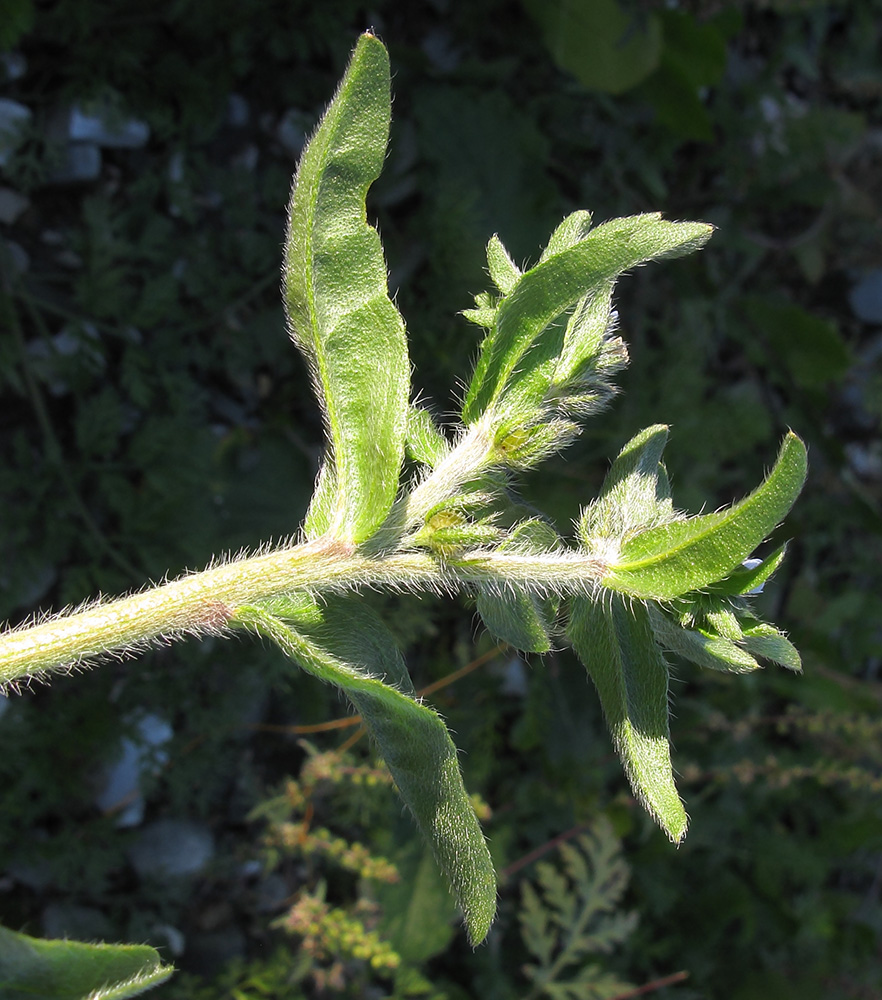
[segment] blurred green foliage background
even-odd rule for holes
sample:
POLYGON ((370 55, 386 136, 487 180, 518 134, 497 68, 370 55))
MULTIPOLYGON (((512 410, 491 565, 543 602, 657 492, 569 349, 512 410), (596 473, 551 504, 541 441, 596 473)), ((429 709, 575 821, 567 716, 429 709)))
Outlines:
POLYGON ((338 752, 354 729, 311 731, 347 710, 330 692, 290 674, 274 652, 246 642, 180 644, 0 702, 0 923, 35 934, 154 942, 190 974, 158 990, 167 1000, 315 996, 521 997, 531 995, 524 959, 561 946, 551 929, 569 924, 578 947, 560 964, 557 996, 622 996, 623 983, 659 985, 654 995, 687 1000, 874 998, 882 995, 882 441, 882 77, 881 0, 521 0, 360 4, 350 0, 2 0, 0 33, 0 618, 15 623, 37 612, 124 590, 295 531, 310 496, 323 435, 306 374, 285 332, 278 288, 287 194, 300 147, 334 89, 358 32, 372 26, 391 50, 395 99, 387 169, 371 195, 399 304, 408 322, 416 386, 439 415, 450 414, 477 347, 474 330, 457 314, 486 283, 482 247, 496 231, 519 262, 530 259, 566 212, 589 207, 598 220, 647 210, 715 223, 719 232, 698 257, 643 269, 622 281, 616 305, 632 358, 618 399, 568 452, 524 484, 523 494, 567 529, 623 443, 647 423, 672 424, 667 459, 678 499, 688 509, 731 502, 757 482, 788 425, 810 444, 810 482, 780 536, 794 538, 786 565, 759 600, 802 650, 806 675, 712 676, 676 667, 674 761, 694 821, 684 848, 674 850, 629 797, 584 673, 565 650, 525 664, 477 633, 468 603, 373 596, 402 640, 418 689, 464 671, 431 696, 457 736, 467 784, 488 806, 487 832, 503 878, 500 918, 488 944, 471 954, 422 848, 362 740, 338 752), (596 878, 556 850, 560 836, 592 829, 582 847, 596 878), (399 882, 385 882, 378 858, 398 867, 399 882), (590 923, 588 901, 617 924, 590 923))

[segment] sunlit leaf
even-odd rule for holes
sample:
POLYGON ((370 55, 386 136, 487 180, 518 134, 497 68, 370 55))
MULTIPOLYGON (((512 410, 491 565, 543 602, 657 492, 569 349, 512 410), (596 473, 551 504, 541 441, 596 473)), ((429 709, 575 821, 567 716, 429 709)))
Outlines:
POLYGON ((306 358, 325 417, 330 440, 327 463, 334 470, 321 480, 325 491, 308 517, 309 534, 326 533, 355 543, 366 540, 383 521, 395 497, 404 450, 410 370, 403 321, 388 295, 386 266, 379 235, 366 221, 365 194, 382 169, 390 121, 390 76, 388 56, 382 43, 369 33, 360 38, 341 84, 300 161, 291 198, 284 270, 284 293, 291 333, 306 358))
POLYGON ((625 543, 618 560, 603 580, 604 586, 642 598, 671 599, 724 578, 753 552, 790 510, 804 484, 807 468, 806 448, 796 435, 789 433, 784 440, 775 466, 760 486, 743 500, 720 512, 672 521, 643 531, 625 543))
POLYGON ((600 539, 622 539, 638 528, 650 526, 673 519, 667 476, 660 477, 662 455, 668 438, 668 428, 664 425, 653 425, 636 434, 621 451, 607 474, 598 497, 584 512, 580 525, 580 533, 585 544, 590 545, 600 539))
MULTIPOLYGON (((712 233, 712 227, 701 223, 670 222, 654 213, 613 220, 593 229, 578 243, 544 260, 525 273, 499 307, 495 328, 485 342, 463 408, 463 419, 471 424, 503 393, 508 380, 516 368, 522 380, 525 372, 548 359, 543 351, 527 353, 534 343, 572 306, 585 296, 591 294, 628 269, 648 260, 687 254, 703 245, 712 233)), ((559 324, 561 347, 564 327, 559 324)))
POLYGON ((770 624, 758 622, 754 625, 744 629, 744 644, 746 649, 754 655, 768 659, 795 672, 802 672, 801 658, 797 649, 784 634, 770 624))
POLYGON ((732 641, 723 637, 710 635, 697 629, 683 627, 673 621, 663 612, 656 610, 651 613, 651 623, 656 639, 663 648, 703 668, 732 673, 749 673, 760 668, 759 663, 744 649, 732 641))

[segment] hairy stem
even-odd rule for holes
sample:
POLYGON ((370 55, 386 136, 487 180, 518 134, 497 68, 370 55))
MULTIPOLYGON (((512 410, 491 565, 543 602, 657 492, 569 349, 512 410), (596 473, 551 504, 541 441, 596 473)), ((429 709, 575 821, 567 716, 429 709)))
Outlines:
POLYGON ((505 588, 516 586, 544 591, 589 594, 607 569, 599 559, 576 552, 559 552, 531 555, 475 550, 442 560, 425 552, 397 553, 372 559, 345 545, 319 540, 219 565, 130 596, 98 604, 29 626, 0 633, 0 685, 26 681, 57 668, 85 663, 106 654, 123 655, 155 640, 166 640, 188 634, 209 634, 224 631, 238 607, 302 589, 318 593, 370 586, 399 590, 455 590, 477 583, 505 588))

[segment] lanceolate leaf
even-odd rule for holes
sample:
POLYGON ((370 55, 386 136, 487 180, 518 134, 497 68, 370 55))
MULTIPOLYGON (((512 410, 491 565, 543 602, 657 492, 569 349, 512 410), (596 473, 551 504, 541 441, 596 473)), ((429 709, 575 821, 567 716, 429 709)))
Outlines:
POLYGON ((486 250, 489 270, 491 278, 501 293, 506 294, 513 290, 521 276, 521 271, 514 263, 498 236, 494 235, 489 242, 486 250))
POLYGON ((320 527, 338 538, 357 543, 366 540, 383 521, 396 495, 406 432, 409 371, 404 323, 388 295, 386 267, 378 232, 366 222, 365 197, 368 188, 381 172, 387 142, 390 116, 389 61, 384 46, 367 33, 360 38, 339 89, 301 159, 291 197, 284 269, 284 293, 291 333, 308 362, 326 419, 334 476, 323 479, 323 485, 333 490, 330 514, 311 517, 313 531, 320 527))
POLYGON ((143 993, 168 979, 174 971, 173 967, 162 964, 159 954, 152 947, 131 945, 88 944, 73 941, 37 939, 0 927, 0 997, 4 1000, 122 1000, 143 993))
POLYGON ((610 323, 614 281, 610 280, 600 285, 594 293, 581 301, 569 319, 561 353, 555 365, 554 380, 555 384, 564 384, 582 374, 586 365, 595 359, 610 323))
POLYGON ((586 210, 579 210, 570 214, 556 227, 540 257, 540 262, 558 254, 582 241, 589 233, 592 223, 592 213, 586 210))
POLYGON ((806 448, 796 435, 789 433, 785 438, 775 466, 760 487, 741 501, 724 511, 671 522, 643 531, 624 544, 618 561, 603 580, 604 586, 642 598, 671 599, 724 578, 758 546, 790 510, 804 483, 807 467, 806 448))
POLYGON ((628 605, 620 596, 609 594, 602 603, 585 598, 573 599, 568 634, 575 650, 595 684, 612 737, 635 795, 675 843, 679 843, 686 834, 687 817, 674 783, 670 754, 668 720, 668 669, 654 639, 647 609, 638 602, 628 605))
POLYGON ((680 656, 701 667, 724 672, 739 673, 747 673, 760 669, 760 664, 747 651, 728 639, 708 634, 698 630, 682 627, 667 617, 662 611, 654 609, 650 611, 652 628, 658 643, 665 649, 680 656))
POLYGON ((679 223, 662 220, 656 213, 614 220, 590 231, 582 241, 544 260, 525 273, 499 307, 495 329, 486 340, 463 409, 465 423, 473 423, 502 393, 509 377, 516 368, 523 372, 522 360, 530 347, 550 324, 581 298, 633 266, 651 259, 688 253, 702 246, 712 234, 712 227, 702 223, 679 223))
POLYGON ((471 943, 477 944, 486 936, 495 913, 496 888, 495 875, 485 840, 463 784, 456 749, 442 720, 433 710, 416 700, 409 685, 399 651, 380 620, 351 598, 332 598, 323 610, 322 625, 289 623, 278 615, 279 603, 237 608, 235 622, 271 639, 306 671, 341 688, 352 701, 377 744, 403 798, 410 809, 459 901, 471 943))

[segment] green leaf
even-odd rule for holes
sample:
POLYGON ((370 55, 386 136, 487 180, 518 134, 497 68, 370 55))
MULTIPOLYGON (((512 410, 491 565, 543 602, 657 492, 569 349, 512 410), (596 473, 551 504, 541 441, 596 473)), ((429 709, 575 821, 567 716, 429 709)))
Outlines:
POLYGON ((676 844, 685 836, 688 820, 674 782, 670 755, 668 717, 668 669, 655 641, 647 608, 637 601, 627 606, 622 597, 610 593, 600 602, 585 598, 573 598, 567 635, 596 687, 615 746, 635 795, 676 844))
POLYGON ((564 386, 572 380, 583 376, 585 366, 596 358, 606 334, 610 327, 614 281, 610 280, 600 285, 593 294, 581 300, 569 319, 564 339, 564 345, 554 369, 554 384, 564 386))
POLYGON ((434 469, 450 451, 450 444, 427 411, 419 406, 411 405, 408 414, 406 446, 408 457, 434 469))
POLYGON ((496 881, 492 862, 479 824, 463 784, 455 747, 440 716, 415 698, 400 654, 392 637, 378 617, 352 598, 330 597, 321 612, 321 625, 301 625, 302 613, 292 615, 296 624, 288 624, 279 613, 285 607, 278 602, 236 608, 235 622, 272 640, 307 672, 342 689, 352 701, 378 747, 403 798, 428 842, 462 909, 470 942, 477 944, 486 937, 496 911, 496 881))
POLYGON ((561 864, 556 867, 545 861, 537 865, 537 886, 525 879, 522 884, 522 904, 518 916, 524 945, 539 964, 522 968, 534 985, 530 998, 541 995, 577 999, 608 997, 633 990, 632 986, 617 980, 613 986, 598 966, 585 964, 590 955, 609 954, 632 934, 637 925, 637 914, 624 912, 621 905, 628 881, 628 869, 622 858, 621 847, 608 820, 604 818, 594 823, 591 831, 560 847, 561 864))
POLYGON ((783 633, 770 624, 759 622, 744 630, 744 644, 746 649, 754 655, 768 659, 792 671, 802 673, 801 657, 798 651, 783 633))
POLYGON ((174 971, 173 966, 163 965, 157 951, 147 946, 131 945, 87 944, 73 941, 37 939, 0 927, 0 997, 4 1000, 120 1000, 140 994, 168 979, 174 971))
POLYGON ((326 458, 320 468, 313 494, 303 525, 304 531, 308 540, 315 540, 329 531, 338 505, 338 485, 336 471, 333 463, 326 458))
POLYGON ((618 560, 603 579, 604 586, 641 598, 672 599, 722 579, 747 558, 785 516, 795 501, 804 483, 807 470, 806 450, 801 440, 791 432, 785 437, 775 466, 764 481, 753 493, 724 511, 671 522, 647 529, 627 541, 623 546, 618 560))
POLYGON ((540 263, 570 248, 585 239, 590 231, 592 223, 592 212, 585 210, 577 210, 563 219, 553 232, 540 258, 540 263))
POLYGON ((636 434, 621 451, 607 474, 598 497, 584 512, 580 522, 580 535, 584 544, 591 548, 600 540, 624 538, 635 530, 671 520, 674 516, 669 494, 669 486, 661 461, 668 436, 668 427, 664 425, 653 425, 636 434))
POLYGON ((614 94, 623 93, 636 85, 657 67, 662 49, 662 31, 657 15, 653 13, 627 13, 616 0, 593 0, 576 4, 570 0, 523 0, 524 6, 541 28, 548 49, 557 64, 574 75, 587 87, 614 94))
POLYGON ((746 595, 752 592, 758 592, 767 581, 777 570, 781 564, 786 553, 786 542, 764 559, 760 561, 754 566, 747 566, 743 564, 737 567, 724 579, 712 585, 708 588, 712 593, 731 596, 746 595))
MULTIPOLYGON (((555 597, 517 589, 504 593, 482 586, 477 594, 477 609, 485 625, 494 636, 525 652, 546 653, 552 648, 550 632, 557 614, 559 602, 555 597)), ((536 553, 554 551, 560 548, 560 539, 552 527, 543 521, 533 519, 518 525, 509 537, 497 547, 497 551, 536 553)))
POLYGON ((836 324, 787 301, 770 297, 748 296, 744 302, 744 308, 754 328, 745 342, 754 358, 774 375, 778 371, 786 370, 797 384, 807 389, 821 389, 842 379, 852 362, 852 353, 836 324), (769 365, 769 354, 775 364, 769 365))
POLYGON ((476 308, 462 310, 460 314, 470 322, 481 327, 486 330, 492 330, 495 324, 499 301, 485 291, 475 296, 476 308))
POLYGON ((337 538, 357 543, 368 539, 387 515, 397 491, 407 425, 409 370, 404 323, 388 295, 386 267, 379 235, 366 221, 365 195, 383 166, 390 121, 390 74, 387 51, 373 35, 360 37, 338 90, 300 161, 291 197, 284 267, 284 294, 291 333, 308 362, 328 428, 330 472, 323 475, 319 509, 308 514, 309 533, 328 532, 337 538))
POLYGON ((422 963, 446 949, 455 933, 455 905, 433 859, 431 851, 420 841, 414 841, 402 855, 396 854, 395 861, 400 877, 396 883, 378 883, 372 890, 383 911, 379 932, 405 962, 422 963))
POLYGON ((726 42, 718 26, 710 21, 703 21, 692 14, 674 10, 658 11, 663 25, 664 45, 660 68, 645 83, 642 93, 655 109, 658 120, 676 135, 701 141, 713 140, 713 120, 700 95, 708 87, 718 84, 725 70, 727 58, 726 42))
POLYGON ((699 630, 682 627, 673 621, 662 611, 651 608, 650 613, 652 628, 657 642, 665 649, 703 668, 732 673, 747 673, 760 669, 760 664, 745 650, 729 639, 708 634, 699 630))
POLYGON ((552 327, 562 314, 585 296, 593 294, 623 272, 645 261, 689 253, 703 245, 712 234, 712 226, 700 223, 677 223, 664 220, 656 213, 613 220, 590 231, 582 241, 542 261, 525 273, 499 307, 494 330, 486 338, 463 408, 463 420, 471 424, 503 394, 510 376, 517 369, 520 381, 534 368, 549 358, 541 352, 527 352, 545 331, 552 327))
POLYGON ((514 263, 498 236, 494 235, 490 240, 486 249, 488 265, 491 278, 498 289, 504 295, 513 290, 522 273, 514 263))

